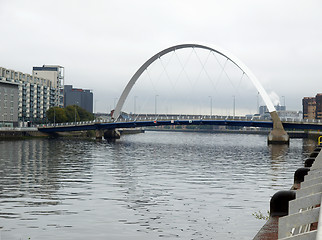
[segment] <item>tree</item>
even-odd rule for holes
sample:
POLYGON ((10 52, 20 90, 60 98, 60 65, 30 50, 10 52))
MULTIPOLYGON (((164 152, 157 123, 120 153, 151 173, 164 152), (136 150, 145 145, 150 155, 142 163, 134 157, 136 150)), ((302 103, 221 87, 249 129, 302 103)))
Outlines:
POLYGON ((78 106, 76 105, 70 105, 66 107, 65 110, 67 118, 67 121, 70 122, 75 122, 76 119, 76 122, 81 121, 78 113, 78 106))
POLYGON ((49 109, 48 109, 46 113, 47 117, 49 122, 56 123, 68 122, 67 121, 67 117, 64 109, 59 107, 53 107, 49 109))
POLYGON ((75 122, 75 118, 76 118, 76 122, 81 121, 90 121, 94 120, 94 115, 91 113, 76 105, 70 105, 65 108, 54 107, 50 108, 47 112, 47 117, 49 122, 54 122, 58 123, 65 122, 75 122))

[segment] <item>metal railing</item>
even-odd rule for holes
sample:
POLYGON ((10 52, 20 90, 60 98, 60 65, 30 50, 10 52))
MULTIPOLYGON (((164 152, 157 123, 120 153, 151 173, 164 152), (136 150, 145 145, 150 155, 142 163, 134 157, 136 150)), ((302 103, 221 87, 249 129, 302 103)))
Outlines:
MULTIPOLYGON (((159 115, 147 114, 145 115, 131 115, 124 118, 120 118, 115 122, 134 122, 151 121, 184 120, 213 120, 244 121, 257 121, 255 122, 271 121, 271 119, 257 117, 257 116, 252 117, 240 116, 232 116, 226 115, 228 116, 210 115, 171 115, 161 114, 159 115)), ((73 126, 86 125, 98 123, 111 123, 115 121, 111 119, 102 120, 98 119, 99 120, 89 121, 72 122, 62 123, 57 123, 41 124, 36 126, 40 128, 43 127, 54 127, 73 126)), ((310 120, 306 119, 301 121, 297 121, 294 119, 285 118, 281 118, 281 122, 287 122, 303 124, 308 123, 321 123, 322 125, 322 120, 310 120)))

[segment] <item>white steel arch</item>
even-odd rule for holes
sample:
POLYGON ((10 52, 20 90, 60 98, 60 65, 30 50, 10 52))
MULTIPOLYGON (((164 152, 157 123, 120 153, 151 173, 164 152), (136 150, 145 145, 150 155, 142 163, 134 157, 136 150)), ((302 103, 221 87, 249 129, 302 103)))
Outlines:
POLYGON ((144 63, 136 72, 132 77, 126 86, 121 95, 118 101, 116 106, 112 117, 113 117, 115 121, 119 118, 121 111, 126 99, 135 83, 144 71, 156 60, 164 55, 168 53, 179 49, 188 48, 197 48, 209 50, 221 55, 227 58, 245 73, 249 78, 261 96, 265 103, 270 113, 276 111, 274 106, 266 91, 258 80, 255 76, 246 65, 242 63, 239 59, 227 51, 222 49, 218 47, 209 47, 204 45, 194 44, 182 44, 180 45, 176 45, 163 50, 153 56, 144 63))

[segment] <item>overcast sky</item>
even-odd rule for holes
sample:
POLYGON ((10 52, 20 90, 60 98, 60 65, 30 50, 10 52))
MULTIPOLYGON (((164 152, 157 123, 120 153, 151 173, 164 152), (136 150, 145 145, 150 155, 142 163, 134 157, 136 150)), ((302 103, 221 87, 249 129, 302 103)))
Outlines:
POLYGON ((0 19, 1 25, 0 50, 0 66, 31 74, 32 66, 41 66, 45 64, 58 64, 65 67, 65 84, 71 84, 76 87, 94 90, 95 111, 105 111, 111 107, 135 71, 149 58, 156 53, 168 47, 183 43, 200 43, 210 47, 219 46, 230 51, 252 70, 269 94, 275 94, 285 100, 288 110, 302 110, 301 101, 304 96, 314 96, 321 90, 322 70, 322 0, 227 0, 223 1, 215 0, 182 1, 172 0, 155 1, 151 0, 77 0, 73 1, 65 0, 48 1, 44 0, 0 0, 0 19))

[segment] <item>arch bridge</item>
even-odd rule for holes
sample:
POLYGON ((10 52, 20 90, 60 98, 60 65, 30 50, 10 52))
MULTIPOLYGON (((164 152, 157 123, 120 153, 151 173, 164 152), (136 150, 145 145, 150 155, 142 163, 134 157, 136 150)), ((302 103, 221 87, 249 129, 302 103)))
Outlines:
POLYGON ((196 48, 205 49, 216 53, 228 59, 240 69, 243 73, 247 75, 261 96, 265 103, 270 113, 273 123, 273 129, 268 137, 268 141, 272 143, 274 142, 289 143, 289 136, 285 131, 282 124, 280 119, 276 112, 275 108, 272 102, 267 93, 261 84, 255 76, 245 64, 232 54, 225 50, 219 47, 209 47, 204 45, 196 44, 183 44, 170 47, 163 50, 154 55, 143 64, 136 72, 132 77, 126 86, 121 95, 114 111, 113 117, 116 122, 120 116, 121 111, 124 104, 131 90, 139 78, 146 69, 156 60, 164 55, 169 53, 180 49, 191 48, 196 48))
POLYGON ((76 131, 76 129, 97 130, 99 138, 104 130, 107 130, 119 128, 128 128, 141 126, 142 127, 146 126, 163 125, 193 124, 198 125, 202 124, 215 125, 261 126, 266 127, 271 127, 272 129, 268 137, 268 143, 289 143, 289 137, 285 130, 272 102, 264 88, 255 76, 245 64, 232 54, 225 50, 218 47, 213 47, 197 44, 180 44, 165 49, 157 53, 150 58, 137 70, 128 83, 122 93, 117 103, 112 116, 112 122, 106 123, 92 123, 87 125, 87 127, 65 126, 65 128, 57 129, 55 125, 53 128, 47 127, 40 127, 39 130, 45 132, 51 132, 63 130, 66 131, 76 131), (140 121, 134 120, 131 122, 123 122, 120 118, 123 106, 130 92, 137 81, 142 74, 151 64, 164 55, 177 50, 186 48, 197 48, 211 51, 224 57, 230 61, 240 69, 248 77, 259 93, 264 101, 270 113, 272 121, 267 122, 241 121, 235 121, 208 119, 210 120, 200 119, 199 120, 193 119, 184 119, 180 120, 168 119, 156 119, 152 121, 140 121))

